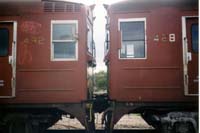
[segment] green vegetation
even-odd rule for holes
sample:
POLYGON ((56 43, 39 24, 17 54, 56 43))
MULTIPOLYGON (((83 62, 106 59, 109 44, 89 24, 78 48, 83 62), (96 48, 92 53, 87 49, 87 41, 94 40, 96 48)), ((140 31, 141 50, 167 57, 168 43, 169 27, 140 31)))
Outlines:
POLYGON ((95 73, 96 85, 96 91, 105 91, 107 87, 107 72, 103 71, 99 71, 101 72, 95 73))

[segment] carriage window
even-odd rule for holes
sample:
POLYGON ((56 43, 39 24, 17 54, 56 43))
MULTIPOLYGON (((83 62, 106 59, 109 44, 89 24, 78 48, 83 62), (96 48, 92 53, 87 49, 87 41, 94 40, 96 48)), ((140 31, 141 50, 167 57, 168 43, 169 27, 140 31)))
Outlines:
POLYGON ((88 50, 91 54, 93 51, 93 42, 92 33, 92 29, 89 25, 88 27, 87 38, 87 44, 88 50))
POLYGON ((4 28, 0 28, 0 56, 7 56, 8 55, 9 43, 9 33, 8 29, 4 28))
POLYGON ((122 34, 121 35, 122 40, 122 44, 120 52, 120 58, 145 58, 145 21, 143 20, 132 20, 130 21, 121 21, 120 24, 120 30, 122 34))
POLYGON ((108 30, 107 31, 106 35, 105 48, 105 52, 106 54, 109 50, 110 44, 110 34, 108 30))
POLYGON ((198 24, 193 24, 191 28, 192 38, 192 50, 196 53, 198 53, 198 43, 199 45, 198 37, 199 33, 198 35, 198 24))
POLYGON ((77 41, 76 37, 77 29, 77 21, 52 21, 52 55, 52 59, 55 60, 75 60, 77 57, 77 41))

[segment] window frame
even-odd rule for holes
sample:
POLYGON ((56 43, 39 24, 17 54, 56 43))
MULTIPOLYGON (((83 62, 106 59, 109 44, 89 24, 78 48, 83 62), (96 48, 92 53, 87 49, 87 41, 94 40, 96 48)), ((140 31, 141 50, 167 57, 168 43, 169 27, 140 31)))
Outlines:
POLYGON ((120 43, 121 47, 118 52, 118 56, 120 60, 139 60, 137 59, 142 60, 147 59, 147 41, 146 37, 147 39, 146 32, 146 18, 144 17, 142 18, 119 18, 118 21, 118 31, 121 32, 121 41, 120 43), (131 57, 121 58, 120 55, 121 55, 122 41, 123 41, 122 38, 122 31, 119 30, 121 29, 120 25, 121 27, 120 23, 123 22, 139 22, 142 21, 144 22, 144 34, 145 38, 144 39, 144 48, 145 46, 144 52, 145 56, 141 58, 135 57, 137 58, 131 57))
MULTIPOLYGON (((55 58, 54 55, 54 45, 53 43, 55 40, 53 40, 53 25, 56 24, 75 24, 76 26, 76 33, 75 33, 76 35, 74 36, 78 35, 78 20, 51 20, 51 43, 50 41, 51 45, 50 43, 51 49, 51 61, 78 61, 78 39, 75 39, 75 43, 76 41, 75 46, 75 58, 55 58)), ((74 40, 63 40, 65 41, 61 40, 56 40, 57 43, 58 42, 73 42, 74 40)))

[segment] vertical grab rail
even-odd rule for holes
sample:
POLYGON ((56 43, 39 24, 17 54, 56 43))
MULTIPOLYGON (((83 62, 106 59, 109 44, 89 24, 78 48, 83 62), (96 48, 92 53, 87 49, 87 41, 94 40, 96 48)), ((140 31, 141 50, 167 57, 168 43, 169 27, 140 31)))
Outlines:
POLYGON ((185 65, 189 64, 188 63, 188 41, 186 37, 184 37, 184 42, 185 52, 184 50, 185 58, 185 65))
POLYGON ((185 88, 186 88, 184 93, 185 93, 186 96, 188 93, 188 83, 189 85, 188 77, 189 79, 187 70, 188 60, 188 41, 186 37, 184 37, 184 47, 183 45, 184 49, 184 54, 183 52, 185 59, 184 57, 185 62, 184 60, 184 65, 186 68, 185 72, 186 71, 185 73, 184 71, 184 76, 185 88))

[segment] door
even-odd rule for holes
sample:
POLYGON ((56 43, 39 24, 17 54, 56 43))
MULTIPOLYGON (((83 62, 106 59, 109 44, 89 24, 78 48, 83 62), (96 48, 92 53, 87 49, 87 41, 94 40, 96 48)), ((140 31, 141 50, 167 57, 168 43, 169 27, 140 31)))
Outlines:
POLYGON ((199 43, 198 38, 198 18, 196 17, 192 17, 190 18, 186 18, 186 33, 188 52, 188 63, 187 67, 188 73, 188 94, 198 94, 198 85, 199 81, 198 68, 198 47, 199 43))
POLYGON ((10 60, 9 62, 9 56, 13 55, 12 54, 12 50, 13 34, 13 23, 0 23, 0 97, 5 96, 12 96, 12 84, 11 86, 12 80, 12 64, 10 60))

